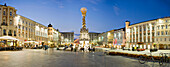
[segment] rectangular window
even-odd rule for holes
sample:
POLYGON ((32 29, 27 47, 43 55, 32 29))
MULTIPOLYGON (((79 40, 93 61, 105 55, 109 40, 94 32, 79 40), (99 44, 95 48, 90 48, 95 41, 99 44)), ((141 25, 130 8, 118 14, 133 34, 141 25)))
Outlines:
POLYGON ((17 26, 19 27, 20 30, 21 25, 17 26))
POLYGON ((12 12, 10 12, 10 16, 12 16, 12 12))
POLYGON ((161 35, 164 35, 163 31, 162 30, 161 35))
POLYGON ((24 26, 22 28, 24 31, 24 26))
POLYGON ((3 11, 3 15, 6 15, 6 13, 7 12, 3 11))
POLYGON ((159 26, 157 27, 158 29, 159 31, 159 26))
POLYGON ((164 26, 162 24, 162 30, 164 26))
POLYGON ((166 26, 166 30, 168 28, 167 24, 166 26))
POLYGON ((158 32, 158 36, 160 33, 161 32, 158 32))
POLYGON ((27 28, 26 26, 26 30, 27 32, 27 28))
POLYGON ((27 26, 27 21, 26 24, 27 26))
POLYGON ((3 33, 5 36, 6 34, 6 30, 4 28, 3 33))
POLYGON ((12 20, 10 20, 10 25, 12 25, 12 20))
POLYGON ((166 30, 165 34, 168 35, 168 32, 166 30))
POLYGON ((24 25, 24 20, 23 23, 24 25))
POLYGON ((160 38, 160 41, 162 41, 162 38, 160 38))
POLYGON ((166 37, 165 40, 166 42, 166 37))

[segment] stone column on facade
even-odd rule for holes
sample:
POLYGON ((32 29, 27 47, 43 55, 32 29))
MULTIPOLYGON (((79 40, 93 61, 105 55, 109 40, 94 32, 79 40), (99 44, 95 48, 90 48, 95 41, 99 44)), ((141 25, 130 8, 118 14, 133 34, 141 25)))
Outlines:
MULTIPOLYGON (((138 42, 140 42, 140 28, 138 24, 138 42)), ((138 46, 136 47, 139 47, 139 45, 137 43, 138 46)))
POLYGON ((153 43, 157 42, 156 38, 157 40, 157 25, 155 21, 154 30, 155 34, 154 35, 154 42, 153 43))
POLYGON ((152 35, 153 37, 152 32, 152 24, 150 22, 150 45, 148 46, 150 46, 149 50, 151 47, 153 42, 152 41, 152 35))
MULTIPOLYGON (((144 29, 142 24, 141 28, 142 26, 142 42, 144 42, 144 29)), ((143 47, 143 45, 140 45, 140 47, 143 47)))
POLYGON ((132 43, 134 43, 133 40, 133 32, 134 28, 132 27, 131 31, 132 29, 132 41, 131 48, 132 48, 134 44, 132 43))
POLYGON ((145 36, 146 38, 144 48, 147 48, 148 42, 148 24, 146 24, 146 25, 145 29, 146 27, 145 32, 146 30, 145 36))
POLYGON ((137 40, 136 35, 136 25, 134 28, 135 32, 134 36, 135 34, 135 48, 136 46, 136 38, 137 40))

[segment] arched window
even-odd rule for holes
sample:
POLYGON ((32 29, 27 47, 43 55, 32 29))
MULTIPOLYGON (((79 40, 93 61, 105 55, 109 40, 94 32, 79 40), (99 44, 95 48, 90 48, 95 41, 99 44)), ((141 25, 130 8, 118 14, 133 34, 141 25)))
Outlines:
POLYGON ((8 35, 11 36, 12 36, 12 30, 9 30, 8 35))
POLYGON ((3 35, 6 35, 6 30, 4 28, 3 33, 3 35))
POLYGON ((14 31, 14 36, 16 36, 16 31, 14 31))

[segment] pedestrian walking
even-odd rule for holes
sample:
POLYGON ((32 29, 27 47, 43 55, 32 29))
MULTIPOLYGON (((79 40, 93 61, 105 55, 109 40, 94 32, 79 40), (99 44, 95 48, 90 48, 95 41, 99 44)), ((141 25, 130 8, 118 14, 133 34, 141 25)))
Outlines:
POLYGON ((48 48, 48 45, 45 45, 45 52, 48 48))

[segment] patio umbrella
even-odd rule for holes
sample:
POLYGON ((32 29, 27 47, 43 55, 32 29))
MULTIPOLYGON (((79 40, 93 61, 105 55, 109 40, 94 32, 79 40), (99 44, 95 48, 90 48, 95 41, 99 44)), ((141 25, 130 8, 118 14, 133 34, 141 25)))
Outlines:
POLYGON ((7 36, 4 36, 0 37, 1 40, 20 40, 15 38, 14 37, 8 36, 7 36))

